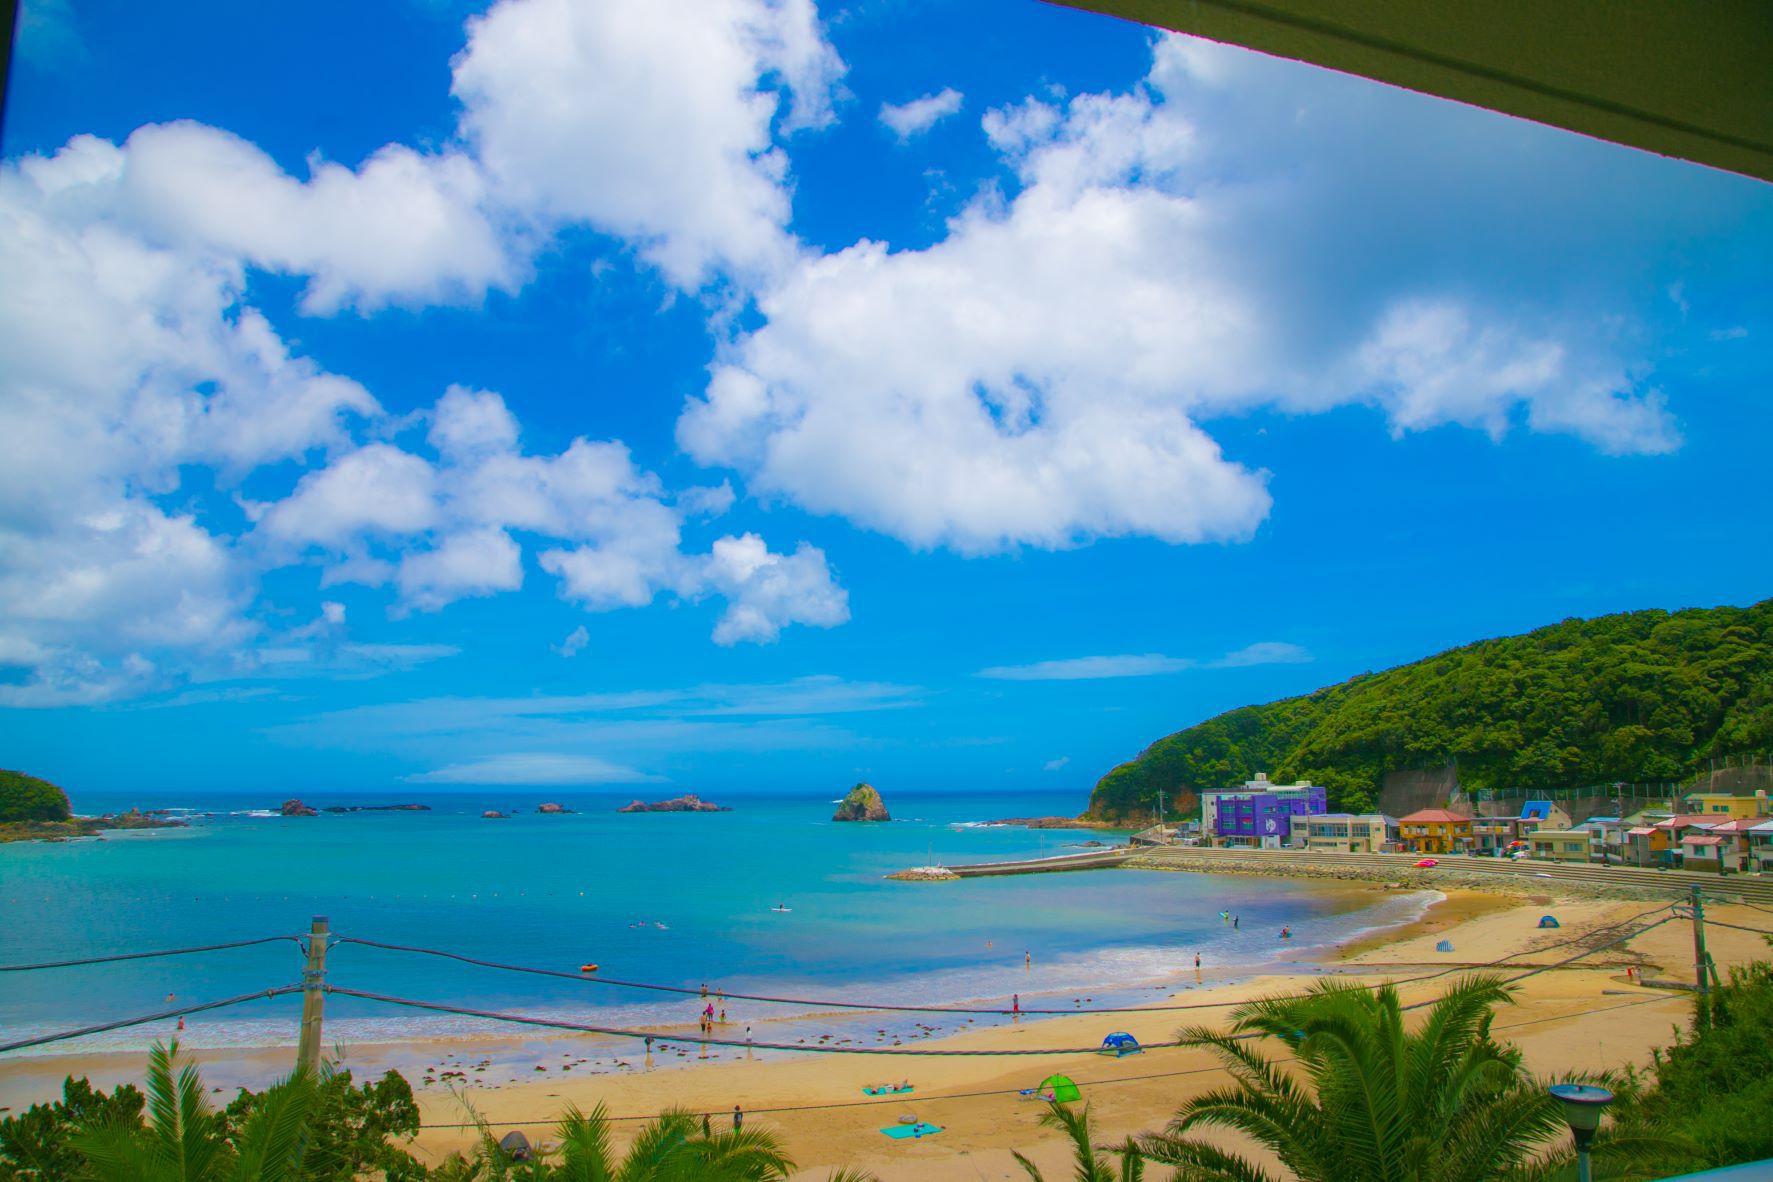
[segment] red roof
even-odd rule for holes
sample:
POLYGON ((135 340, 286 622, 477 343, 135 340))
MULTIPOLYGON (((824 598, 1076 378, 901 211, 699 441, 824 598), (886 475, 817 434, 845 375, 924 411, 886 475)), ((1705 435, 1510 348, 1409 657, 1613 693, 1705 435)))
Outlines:
POLYGON ((1715 833, 1738 832, 1749 829, 1769 819, 1765 817, 1753 817, 1755 818, 1738 819, 1709 826, 1710 830, 1715 833))
POLYGON ((1400 818, 1400 824, 1419 823, 1468 823, 1472 818, 1449 810, 1429 808, 1420 810, 1400 818))
POLYGON ((1656 830, 1650 827, 1639 827, 1628 830, 1628 834, 1632 836, 1653 836, 1656 830))
POLYGON ((1721 845, 1724 841, 1723 837, 1714 836, 1692 835, 1682 838, 1682 844, 1701 845, 1721 845))

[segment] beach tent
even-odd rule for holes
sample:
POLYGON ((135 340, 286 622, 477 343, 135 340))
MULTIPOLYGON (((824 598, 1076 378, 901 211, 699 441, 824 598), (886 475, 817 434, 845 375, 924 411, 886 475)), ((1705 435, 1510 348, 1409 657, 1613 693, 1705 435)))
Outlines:
POLYGON ((1062 1074, 1055 1074, 1049 1076, 1041 1082, 1037 1090, 1043 1097, 1049 1097, 1055 1101, 1077 1101, 1081 1099, 1079 1089, 1073 1080, 1062 1074))
POLYGON ((1131 1034, 1124 1032, 1114 1032, 1105 1037, 1100 1048, 1101 1052, 1112 1052, 1118 1057, 1142 1052, 1142 1048, 1131 1034))
POLYGON ((1444 953, 1455 951, 1451 941, 1447 940, 1440 940, 1436 946, 1436 951, 1444 953))
POLYGON ((1537 926, 1542 929, 1553 929, 1560 928, 1561 925, 1555 916, 1549 914, 1542 916, 1537 926))

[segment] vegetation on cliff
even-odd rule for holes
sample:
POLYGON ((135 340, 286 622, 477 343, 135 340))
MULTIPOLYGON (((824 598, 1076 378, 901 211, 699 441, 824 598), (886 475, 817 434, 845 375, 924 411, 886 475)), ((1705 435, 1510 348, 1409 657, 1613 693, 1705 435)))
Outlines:
POLYGON ((59 787, 40 778, 16 771, 0 769, 0 822, 43 821, 65 821, 71 816, 71 808, 67 794, 59 787))
POLYGON ((845 795, 833 817, 833 821, 890 821, 890 815, 879 792, 869 784, 859 782, 845 795))
POLYGON ((1387 771, 1457 766, 1459 782, 1467 789, 1528 790, 1623 781, 1680 780, 1704 768, 1710 758, 1773 748, 1773 599, 1749 607, 1630 612, 1587 620, 1571 619, 1518 636, 1479 641, 1426 659, 1295 697, 1231 711, 1159 741, 1097 782, 1088 816, 1106 819, 1148 817, 1160 788, 1180 812, 1194 793, 1234 785, 1263 770, 1282 783, 1304 778, 1328 786, 1332 808, 1371 807, 1387 771))

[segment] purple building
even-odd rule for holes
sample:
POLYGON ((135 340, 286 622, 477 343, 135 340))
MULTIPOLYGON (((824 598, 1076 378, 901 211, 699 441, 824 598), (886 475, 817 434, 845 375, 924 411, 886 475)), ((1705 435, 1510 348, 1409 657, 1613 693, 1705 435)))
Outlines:
POLYGON ((1259 773, 1257 779, 1245 783, 1244 790, 1203 794, 1203 819, 1207 821, 1213 844, 1267 847, 1281 847, 1290 843, 1293 819, 1328 812, 1325 788, 1307 782, 1284 786, 1270 784, 1265 774, 1259 773))

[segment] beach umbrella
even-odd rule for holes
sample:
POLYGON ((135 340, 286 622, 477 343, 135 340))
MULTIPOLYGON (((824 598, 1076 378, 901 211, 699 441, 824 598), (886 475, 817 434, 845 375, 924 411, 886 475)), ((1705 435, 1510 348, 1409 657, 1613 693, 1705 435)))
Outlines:
POLYGON ((1072 1079, 1062 1073, 1049 1076, 1041 1082, 1037 1090, 1041 1094, 1055 1101, 1079 1101, 1081 1097, 1078 1087, 1072 1079))

